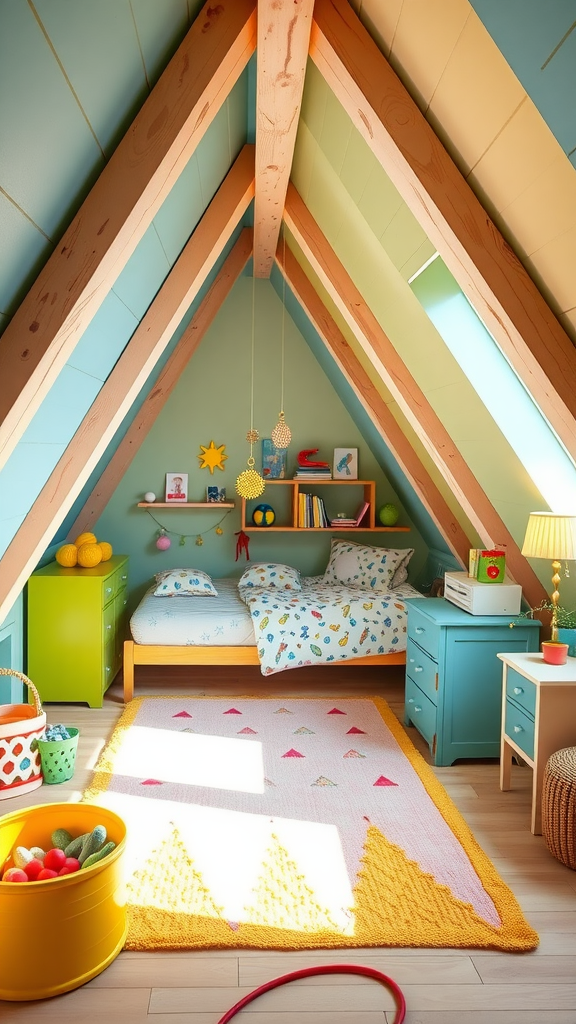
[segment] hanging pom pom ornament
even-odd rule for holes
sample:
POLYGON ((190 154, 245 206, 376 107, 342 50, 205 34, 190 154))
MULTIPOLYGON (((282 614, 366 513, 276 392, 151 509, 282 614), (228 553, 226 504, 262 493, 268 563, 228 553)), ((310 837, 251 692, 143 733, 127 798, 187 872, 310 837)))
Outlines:
POLYGON ((169 537, 168 537, 163 530, 162 533, 158 537, 156 541, 156 545, 157 549, 163 551, 168 550, 171 546, 171 541, 169 537))
POLYGON ((279 421, 272 431, 271 436, 272 441, 275 447, 279 449, 284 449, 288 448, 292 437, 290 428, 287 425, 284 420, 284 413, 282 410, 279 414, 279 421))
POLYGON ((203 539, 201 535, 198 535, 196 539, 195 544, 198 546, 202 546, 204 542, 203 543, 203 539))
POLYGON ((236 491, 242 497, 248 499, 257 497, 264 492, 265 486, 265 482, 261 475, 253 468, 255 464, 254 458, 251 455, 247 461, 248 469, 241 472, 236 481, 236 491))
POLYGON ((215 533, 220 536, 223 535, 223 531, 224 532, 221 527, 217 526, 215 530, 215 533))
POLYGON ((259 439, 259 433, 257 429, 250 429, 246 435, 246 440, 251 444, 256 443, 259 439))

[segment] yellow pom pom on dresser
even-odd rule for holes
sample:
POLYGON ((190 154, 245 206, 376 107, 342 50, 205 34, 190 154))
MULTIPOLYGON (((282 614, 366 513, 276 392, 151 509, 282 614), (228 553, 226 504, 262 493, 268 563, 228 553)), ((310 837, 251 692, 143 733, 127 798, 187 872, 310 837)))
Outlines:
POLYGON ((58 549, 55 557, 57 562, 64 567, 72 567, 76 566, 78 559, 78 550, 75 544, 65 544, 58 549))
POLYGON ((102 554, 102 561, 105 562, 109 560, 112 556, 113 552, 112 545, 108 542, 103 541, 99 541, 97 545, 101 548, 102 554))
POLYGON ((83 567, 90 568, 99 564, 102 560, 102 551, 100 547, 97 543, 83 543, 78 550, 78 564, 83 567))
POLYGON ((74 543, 78 549, 85 543, 97 544, 97 540, 96 536, 90 532, 83 532, 75 539, 74 543))

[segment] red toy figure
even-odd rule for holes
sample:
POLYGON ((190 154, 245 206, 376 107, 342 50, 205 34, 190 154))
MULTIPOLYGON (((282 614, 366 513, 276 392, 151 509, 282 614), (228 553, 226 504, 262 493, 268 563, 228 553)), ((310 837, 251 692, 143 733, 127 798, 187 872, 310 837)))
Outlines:
POLYGON ((318 448, 314 449, 307 449, 303 450, 298 454, 297 459, 298 465, 302 467, 329 468, 329 463, 322 461, 311 461, 308 457, 318 452, 318 448))
POLYGON ((249 536, 242 530, 234 534, 238 538, 236 546, 236 555, 235 560, 238 561, 240 554, 244 551, 246 556, 246 560, 249 560, 249 536))

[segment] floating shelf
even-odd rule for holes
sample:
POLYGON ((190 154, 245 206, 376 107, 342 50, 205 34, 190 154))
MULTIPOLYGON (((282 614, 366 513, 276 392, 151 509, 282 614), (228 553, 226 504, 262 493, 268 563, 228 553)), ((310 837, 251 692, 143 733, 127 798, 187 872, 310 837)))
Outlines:
POLYGON ((141 508, 190 509, 207 509, 212 510, 227 509, 231 509, 236 507, 234 502, 189 502, 185 503, 169 502, 154 502, 150 503, 144 502, 139 502, 136 506, 141 508))
MULTIPOLYGON (((292 489, 291 506, 289 514, 290 522, 283 526, 260 526, 248 525, 247 499, 241 498, 241 529, 247 533, 284 532, 321 533, 372 533, 376 532, 389 533, 409 532, 411 527, 401 526, 384 527, 376 525, 376 486, 375 481, 351 479, 285 479, 265 480, 266 486, 284 486, 292 489), (321 488, 326 486, 347 487, 362 487, 364 500, 369 503, 369 510, 365 517, 368 521, 368 525, 341 527, 301 527, 297 526, 299 509, 298 504, 300 492, 305 493, 309 489, 321 488)), ((253 499, 257 502, 266 501, 266 496, 253 499)))

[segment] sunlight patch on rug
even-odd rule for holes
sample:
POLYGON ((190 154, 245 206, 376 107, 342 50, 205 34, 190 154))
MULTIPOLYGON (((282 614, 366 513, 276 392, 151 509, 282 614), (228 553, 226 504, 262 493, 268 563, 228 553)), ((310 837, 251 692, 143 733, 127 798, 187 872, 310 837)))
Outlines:
POLYGON ((128 949, 241 947, 271 949, 294 949, 369 946, 479 947, 515 950, 533 949, 539 940, 434 774, 425 763, 384 701, 376 699, 264 698, 150 697, 136 699, 127 707, 99 761, 85 800, 105 805, 120 815, 128 825, 124 863, 129 922, 128 949))

